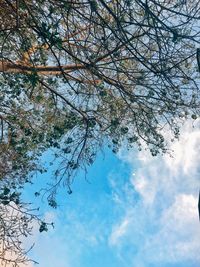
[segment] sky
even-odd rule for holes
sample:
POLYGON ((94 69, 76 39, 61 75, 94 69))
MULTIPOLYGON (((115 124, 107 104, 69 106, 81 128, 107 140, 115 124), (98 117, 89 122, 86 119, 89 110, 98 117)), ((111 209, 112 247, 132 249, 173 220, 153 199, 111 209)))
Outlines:
MULTIPOLYGON (((105 155, 99 155, 94 165, 90 167, 86 180, 81 175, 76 178, 72 187, 73 193, 69 196, 65 189, 59 194, 58 201, 59 205, 57 209, 48 208, 41 200, 34 198, 34 193, 41 184, 49 179, 51 170, 45 175, 36 178, 34 186, 27 186, 23 196, 25 200, 33 200, 35 204, 41 206, 41 212, 46 220, 55 222, 55 228, 40 234, 37 227, 33 227, 33 235, 24 241, 24 246, 28 248, 32 243, 36 243, 29 255, 38 262, 41 267, 146 267, 200 267, 200 226, 198 214, 198 196, 200 185, 200 168, 199 164, 200 142, 200 121, 194 122, 186 122, 182 129, 180 139, 170 144, 171 155, 153 157, 145 150, 139 152, 135 149, 130 151, 123 149, 116 155, 105 149, 105 155)), ((170 138, 166 132, 166 138, 170 138)))

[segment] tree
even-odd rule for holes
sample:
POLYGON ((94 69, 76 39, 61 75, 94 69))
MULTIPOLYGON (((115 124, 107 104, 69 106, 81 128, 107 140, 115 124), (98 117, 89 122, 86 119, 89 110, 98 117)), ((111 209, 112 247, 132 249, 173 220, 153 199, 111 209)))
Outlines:
POLYGON ((20 193, 13 189, 9 189, 8 187, 4 186, 0 191, 0 262, 2 266, 19 267, 23 266, 22 264, 26 265, 28 261, 30 261, 27 254, 29 250, 25 250, 23 247, 23 242, 26 237, 30 236, 33 226, 38 226, 39 232, 47 231, 50 224, 45 222, 37 215, 38 209, 35 210, 30 208, 30 204, 23 203, 20 198, 20 193))
POLYGON ((52 147, 56 157, 61 160, 60 166, 54 175, 56 180, 51 192, 53 198, 60 183, 69 187, 77 171, 81 168, 85 169, 94 161, 97 151, 107 144, 116 152, 124 142, 130 147, 136 144, 140 147, 143 142, 147 144, 152 154, 163 153, 168 150, 161 130, 167 126, 178 137, 179 127, 184 119, 188 117, 195 119, 199 116, 199 73, 196 59, 200 34, 198 30, 198 22, 200 15, 200 1, 153 1, 134 0, 108 1, 101 0, 75 1, 61 1, 1 0, 2 9, 0 15, 1 26, 0 31, 1 53, 0 75, 1 91, 1 163, 1 177, 23 183, 27 178, 28 174, 32 175, 36 171, 45 171, 36 163, 42 152, 52 147))
MULTIPOLYGON (((0 229, 1 239, 5 245, 0 255, 6 263, 10 260, 4 256, 14 250, 16 257, 15 263, 25 261, 24 252, 20 246, 18 236, 30 233, 30 224, 35 217, 21 204, 17 193, 4 188, 4 184, 9 188, 17 185, 22 186, 37 172, 45 172, 44 166, 40 166, 39 159, 43 152, 52 149, 56 158, 60 160, 60 165, 55 173, 55 180, 49 193, 49 205, 56 207, 55 196, 59 184, 65 184, 71 193, 70 186, 79 168, 85 169, 95 160, 96 152, 107 144, 115 153, 124 142, 129 148, 137 144, 141 149, 142 143, 146 143, 153 155, 167 152, 167 145, 162 134, 163 128, 167 128, 178 138, 180 125, 185 118, 191 117, 195 120, 199 115, 200 100, 199 87, 199 50, 200 34, 199 30, 200 4, 198 0, 189 1, 169 0, 98 0, 72 1, 58 0, 0 0, 0 101, 0 174, 2 191, 0 195, 0 229), (14 230, 11 241, 9 232, 14 230), (12 209, 18 209, 17 213, 11 213, 12 209)), ((47 223, 39 221, 41 231, 45 231, 47 223)))

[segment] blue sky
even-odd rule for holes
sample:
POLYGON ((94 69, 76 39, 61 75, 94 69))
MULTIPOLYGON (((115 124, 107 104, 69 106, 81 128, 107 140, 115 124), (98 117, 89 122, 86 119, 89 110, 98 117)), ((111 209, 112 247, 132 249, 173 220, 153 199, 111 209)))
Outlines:
POLYGON ((147 267, 200 267, 200 228, 197 209, 197 200, 200 183, 199 153, 200 149, 200 133, 199 122, 195 122, 197 127, 193 128, 191 123, 186 123, 183 128, 180 140, 175 142, 171 145, 172 155, 161 156, 154 158, 145 150, 140 152, 136 150, 128 151, 122 149, 118 155, 113 155, 110 151, 106 150, 105 156, 99 155, 94 165, 88 170, 88 183, 81 175, 75 179, 73 186, 73 193, 69 196, 64 189, 59 195, 58 202, 59 206, 56 210, 48 208, 40 200, 33 197, 34 191, 41 185, 42 181, 48 181, 50 173, 37 178, 34 186, 28 186, 24 195, 24 199, 34 199, 35 205, 41 205, 41 211, 46 219, 55 222, 55 229, 50 229, 48 233, 39 233, 35 225, 31 239, 24 241, 27 248, 33 241, 35 245, 30 256, 41 264, 38 266, 59 267, 147 267))

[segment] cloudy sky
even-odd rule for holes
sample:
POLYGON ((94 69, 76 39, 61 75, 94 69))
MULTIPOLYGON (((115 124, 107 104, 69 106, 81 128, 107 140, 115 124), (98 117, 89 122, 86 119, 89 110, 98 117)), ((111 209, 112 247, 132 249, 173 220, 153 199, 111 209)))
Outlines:
MULTIPOLYGON (((199 164, 200 142, 200 131, 199 122, 195 121, 195 126, 191 123, 187 123, 183 128, 180 140, 175 142, 171 146, 172 155, 153 157, 146 151, 139 152, 135 151, 122 151, 116 156, 107 151, 104 156, 100 155, 94 165, 89 170, 87 181, 80 175, 75 181, 73 187, 73 194, 69 195, 63 189, 58 200, 59 206, 57 210, 47 208, 38 200, 34 200, 36 204, 42 206, 41 210, 47 220, 55 222, 55 229, 50 229, 48 233, 39 233, 38 229, 34 229, 32 239, 25 241, 25 246, 29 246, 32 241, 36 243, 31 252, 31 257, 40 263, 39 266, 44 267, 140 267, 200 267, 200 228, 197 205, 200 185, 200 169, 199 164)), ((46 180, 49 174, 37 178, 35 188, 27 186, 24 198, 30 200, 41 179, 46 180)))

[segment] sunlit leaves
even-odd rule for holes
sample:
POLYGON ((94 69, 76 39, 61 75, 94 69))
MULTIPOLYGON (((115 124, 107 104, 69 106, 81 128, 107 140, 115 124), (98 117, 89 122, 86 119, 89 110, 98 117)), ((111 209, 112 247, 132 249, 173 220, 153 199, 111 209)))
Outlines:
POLYGON ((147 144, 152 154, 165 153, 167 149, 162 132, 165 127, 169 129, 177 139, 182 121, 189 117, 195 120, 199 117, 199 79, 194 60, 196 56, 196 45, 199 41, 199 34, 195 27, 199 3, 191 2, 187 10, 184 3, 153 1, 103 1, 70 2, 54 1, 36 1, 33 6, 31 2, 20 3, 19 8, 24 16, 23 23, 26 27, 12 29, 12 34, 1 33, 2 52, 1 57, 7 65, 7 71, 1 75, 0 81, 2 89, 0 95, 2 102, 2 140, 1 153, 6 152, 2 157, 2 165, 6 166, 0 177, 13 177, 17 180, 23 180, 28 173, 34 173, 42 169, 38 165, 38 160, 44 151, 51 150, 59 166, 55 179, 55 185, 70 186, 76 173, 81 167, 85 172, 88 166, 94 162, 97 151, 103 146, 107 145, 116 153, 124 143, 129 148, 137 145, 141 150, 142 144, 147 144))
MULTIPOLYGON (((79 170, 86 172, 89 165, 93 164, 98 151, 107 145, 116 154, 120 147, 126 145, 128 149, 136 146, 140 151, 145 144, 153 156, 167 151, 167 144, 162 132, 167 128, 177 139, 180 134, 180 127, 186 118, 198 119, 200 114, 199 75, 199 12, 199 1, 150 1, 133 0, 111 1, 39 1, 19 1, 18 12, 18 21, 14 20, 16 16, 15 10, 11 10, 6 0, 0 11, 0 44, 1 48, 0 59, 0 141, 0 179, 7 184, 0 195, 0 200, 4 210, 11 202, 20 205, 20 196, 11 190, 30 182, 34 174, 47 172, 47 168, 40 165, 41 157, 45 151, 51 152, 52 159, 50 165, 56 164, 53 180, 48 189, 48 204, 53 208, 57 207, 56 197, 58 186, 65 186, 70 195, 71 185, 79 170)), ((45 232, 48 228, 47 223, 39 220, 39 232, 45 232)), ((40 191, 34 194, 39 197, 40 191)))

